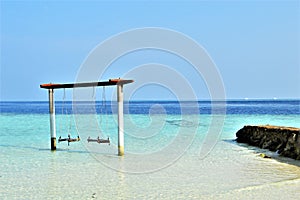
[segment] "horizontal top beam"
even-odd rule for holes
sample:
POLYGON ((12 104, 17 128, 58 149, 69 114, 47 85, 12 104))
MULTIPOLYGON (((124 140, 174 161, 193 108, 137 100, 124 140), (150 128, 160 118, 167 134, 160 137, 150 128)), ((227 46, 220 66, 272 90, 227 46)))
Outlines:
POLYGON ((109 81, 95 82, 86 82, 76 83, 58 84, 50 83, 46 84, 42 84, 41 83, 40 88, 47 89, 56 89, 69 88, 86 87, 92 87, 103 86, 107 86, 122 85, 134 82, 134 80, 115 79, 109 79, 109 81))

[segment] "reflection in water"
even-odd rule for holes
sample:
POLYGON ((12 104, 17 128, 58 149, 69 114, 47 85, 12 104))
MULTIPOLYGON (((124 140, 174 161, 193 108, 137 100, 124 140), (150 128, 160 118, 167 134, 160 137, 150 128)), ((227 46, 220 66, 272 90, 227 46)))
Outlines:
POLYGON ((166 121, 168 124, 180 127, 193 127, 197 125, 195 122, 186 120, 166 120, 166 121))

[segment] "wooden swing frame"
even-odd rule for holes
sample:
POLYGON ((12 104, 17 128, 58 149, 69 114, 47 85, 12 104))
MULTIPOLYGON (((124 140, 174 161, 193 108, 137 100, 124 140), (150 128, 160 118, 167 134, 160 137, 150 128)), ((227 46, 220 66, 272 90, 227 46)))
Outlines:
MULTIPOLYGON (((60 84, 49 83, 47 84, 41 84, 39 88, 48 89, 49 93, 49 105, 50 123, 51 145, 51 150, 56 150, 56 134, 55 115, 54 94, 54 90, 56 89, 69 88, 88 87, 107 86, 117 86, 117 91, 118 113, 118 155, 123 157, 124 153, 124 131, 123 126, 124 128, 123 111, 123 85, 128 84, 134 82, 133 80, 128 80, 122 79, 118 78, 120 79, 109 79, 109 81, 95 82, 74 83, 60 84)), ((64 141, 72 142, 76 141, 81 138, 71 138, 67 137, 69 138, 60 138, 59 142, 64 141)), ((97 141, 98 143, 98 138, 97 141)))

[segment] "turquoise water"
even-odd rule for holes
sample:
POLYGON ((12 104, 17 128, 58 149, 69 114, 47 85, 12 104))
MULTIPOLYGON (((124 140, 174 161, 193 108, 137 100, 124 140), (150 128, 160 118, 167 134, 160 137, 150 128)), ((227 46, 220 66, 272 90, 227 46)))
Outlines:
POLYGON ((49 115, 31 112, 20 113, 6 112, 2 111, 0 118, 0 199, 139 199, 283 199, 297 199, 300 194, 300 161, 280 157, 274 153, 245 145, 239 145, 232 141, 235 137, 235 133, 246 124, 267 124, 300 127, 299 114, 228 114, 224 116, 214 116, 208 113, 199 115, 161 114, 154 115, 133 113, 125 115, 125 157, 117 157, 117 127, 115 115, 94 115, 84 114, 79 116, 58 114, 56 118, 57 128, 57 137, 61 136, 66 137, 69 132, 73 138, 80 134, 81 141, 69 144, 61 142, 57 144, 57 151, 50 152, 49 115), (214 133, 213 137, 206 137, 214 117, 224 117, 224 123, 220 120, 221 133, 214 133), (104 138, 110 137, 111 145, 86 142, 88 136, 95 138, 99 135, 104 138), (274 159, 264 159, 258 156, 261 151, 271 155, 274 159), (203 154, 208 149, 208 154, 203 154))

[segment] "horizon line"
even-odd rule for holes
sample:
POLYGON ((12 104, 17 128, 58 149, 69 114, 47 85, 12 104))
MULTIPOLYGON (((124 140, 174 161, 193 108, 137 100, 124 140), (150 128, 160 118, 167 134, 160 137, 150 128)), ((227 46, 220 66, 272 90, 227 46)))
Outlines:
MULTIPOLYGON (((164 102, 169 101, 186 102, 205 101, 212 101, 210 102, 219 101, 262 101, 266 100, 271 101, 293 100, 299 100, 300 102, 300 98, 230 98, 226 99, 206 99, 188 100, 181 100, 181 101, 174 99, 142 99, 128 100, 124 100, 124 102, 133 102, 154 101, 152 102, 159 101, 164 102)), ((48 102, 48 100, 0 100, 0 102, 48 102)), ((77 101, 80 102, 92 102, 88 100, 83 100, 81 101, 77 101)), ((57 102, 63 102, 63 100, 54 100, 57 102)), ((71 99, 67 99, 69 100, 64 100, 69 102, 74 100, 71 99)), ((117 100, 105 100, 107 101, 111 101, 113 102, 117 100)), ((100 102, 103 100, 96 100, 96 102, 100 102)))

